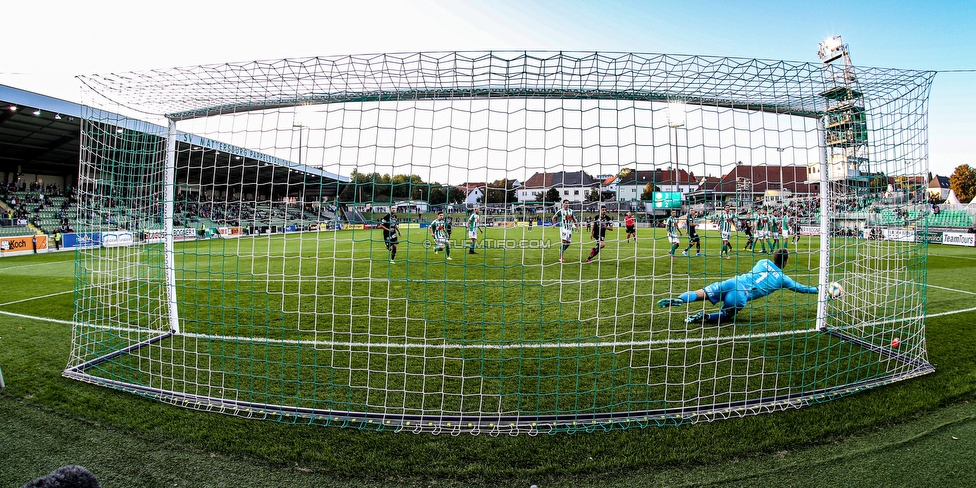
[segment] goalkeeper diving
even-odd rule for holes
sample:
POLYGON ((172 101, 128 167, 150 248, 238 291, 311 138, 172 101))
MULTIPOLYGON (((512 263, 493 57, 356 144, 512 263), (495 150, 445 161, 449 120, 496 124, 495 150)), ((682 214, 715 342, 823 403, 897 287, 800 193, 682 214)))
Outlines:
POLYGON ((748 272, 721 282, 717 282, 698 290, 683 293, 676 298, 668 298, 658 301, 658 306, 663 307, 680 306, 707 299, 713 304, 722 303, 720 311, 716 313, 699 312, 685 319, 686 324, 700 322, 719 323, 732 321, 737 313, 744 308, 749 301, 764 297, 780 289, 788 289, 798 293, 817 294, 818 288, 797 283, 785 274, 783 270, 789 258, 788 249, 782 248, 773 252, 773 261, 766 259, 761 260, 748 272))

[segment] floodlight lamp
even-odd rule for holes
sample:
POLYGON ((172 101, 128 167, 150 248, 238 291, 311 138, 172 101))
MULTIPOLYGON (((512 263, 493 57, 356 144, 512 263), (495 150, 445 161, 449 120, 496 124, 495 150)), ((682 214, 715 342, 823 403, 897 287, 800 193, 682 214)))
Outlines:
POLYGON ((681 127, 685 125, 687 107, 685 103, 681 101, 672 101, 668 103, 668 125, 673 128, 681 127))
POLYGON ((121 128, 117 128, 116 131, 116 133, 122 133, 123 131, 123 129, 121 128))
POLYGON ((41 114, 41 110, 39 109, 37 109, 32 112, 33 115, 38 116, 41 114))
POLYGON ((846 50, 841 36, 832 36, 819 43, 818 55, 824 63, 828 63, 844 55, 846 50))
POLYGON ((19 108, 15 105, 10 105, 9 108, 10 111, 15 111, 19 108))
POLYGON ((56 120, 61 120, 61 118, 60 114, 56 114, 54 118, 56 120))

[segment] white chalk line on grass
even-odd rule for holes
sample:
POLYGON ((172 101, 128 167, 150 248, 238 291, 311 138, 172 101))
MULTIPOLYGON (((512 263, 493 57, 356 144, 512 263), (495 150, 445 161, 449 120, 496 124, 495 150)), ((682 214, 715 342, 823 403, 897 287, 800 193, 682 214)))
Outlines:
POLYGON ((948 254, 941 254, 933 253, 929 252, 929 257, 934 256, 946 258, 956 259, 971 260, 976 260, 976 257, 964 256, 960 256, 948 254))
MULTIPOLYGON (((589 342, 559 342, 504 344, 480 344, 476 345, 451 343, 383 343, 324 341, 312 341, 293 339, 278 339, 235 336, 222 336, 182 332, 178 336, 198 339, 287 345, 308 344, 317 347, 384 348, 396 348, 434 350, 465 349, 492 350, 525 349, 548 349, 574 347, 624 347, 693 344, 720 344, 724 342, 760 339, 792 335, 800 335, 821 332, 816 328, 803 329, 755 334, 742 334, 730 336, 719 336, 695 338, 685 338, 639 341, 589 342)), ((52 323, 118 332, 141 334, 160 334, 166 331, 125 327, 103 326, 9 312, 0 310, 1 315, 52 323)), ((976 307, 927 315, 921 318, 926 319, 976 311, 976 307)), ((869 326, 888 322, 892 323, 919 319, 914 316, 869 324, 860 324, 840 328, 845 329, 869 326)))
POLYGON ((0 268, 0 272, 4 272, 17 269, 24 268, 35 268, 39 266, 48 265, 59 264, 63 264, 67 262, 74 264, 73 260, 69 261, 54 261, 28 264, 11 266, 7 266, 0 268))
POLYGON ((975 311, 976 311, 976 307, 966 309, 958 310, 926 315, 924 318, 931 318, 944 316, 975 311))
MULTIPOLYGON (((546 349, 576 347, 623 347, 665 345, 696 343, 719 343, 729 341, 758 339, 789 335, 799 335, 816 332, 816 328, 775 332, 759 334, 743 334, 732 336, 720 336, 696 338, 686 338, 640 341, 588 342, 548 342, 536 343, 532 342, 512 344, 480 344, 476 345, 451 343, 416 343, 317 341, 290 339, 278 339, 237 336, 220 336, 185 332, 177 335, 186 338, 267 344, 291 345, 306 344, 318 347, 383 348, 432 349, 437 350, 460 349, 497 350, 520 349, 546 349)), ((109 331, 148 334, 160 334, 166 331, 122 327, 101 326, 0 311, 0 314, 20 318, 36 320, 66 325, 78 326, 109 331)))
MULTIPOLYGON (((561 279, 557 278, 537 279, 524 279, 520 277, 509 279, 488 279, 473 277, 469 279, 405 278, 351 277, 330 277, 294 279, 254 280, 233 280, 242 283, 256 283, 261 284, 272 283, 276 284, 323 283, 369 282, 380 283, 420 283, 477 285, 477 283, 512 283, 520 281, 528 285, 543 283, 558 284, 581 284, 602 283, 610 286, 620 281, 638 282, 662 281, 662 277, 623 277, 609 276, 609 277, 586 279, 561 279)), ((215 282, 226 283, 218 277, 210 278, 198 278, 178 279, 178 281, 187 283, 196 282, 215 282)), ((674 274, 670 277, 691 278, 691 275, 682 275, 674 274)))
POLYGON ((46 295, 34 297, 31 297, 13 301, 2 303, 0 303, 0 307, 31 301, 41 299, 53 297, 66 294, 73 293, 75 290, 67 290, 69 291, 58 292, 46 295))
POLYGON ((44 317, 35 316, 5 311, 0 310, 0 315, 4 315, 13 317, 52 323, 71 326, 82 325, 76 322, 44 317))
POLYGON ((976 295, 976 292, 969 291, 965 290, 961 290, 945 287, 930 284, 926 285, 933 288, 935 288, 952 292, 962 293, 972 295, 976 295))

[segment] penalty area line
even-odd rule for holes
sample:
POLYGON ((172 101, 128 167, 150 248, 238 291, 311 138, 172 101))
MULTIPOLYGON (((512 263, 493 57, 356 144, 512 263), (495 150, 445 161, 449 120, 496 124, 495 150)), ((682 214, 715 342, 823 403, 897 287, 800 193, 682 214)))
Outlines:
POLYGON ((64 325, 84 327, 109 331, 133 333, 140 333, 161 334, 165 331, 131 327, 123 327, 105 326, 58 319, 46 317, 35 316, 0 310, 0 315, 5 315, 13 317, 64 325))
POLYGON ((41 296, 27 298, 13 301, 4 303, 0 303, 0 307, 21 303, 29 301, 47 298, 53 297, 70 293, 74 293, 74 290, 69 290, 67 291, 59 292, 41 296))
POLYGON ((972 295, 976 295, 976 292, 969 291, 965 290, 961 290, 945 287, 929 284, 926 286, 930 287, 947 291, 960 293, 972 295))
MULTIPOLYGON (((666 345, 697 343, 720 343, 726 341, 750 340, 792 335, 799 335, 822 332, 814 328, 756 334, 742 334, 730 336, 722 336, 641 341, 605 342, 560 342, 476 345, 451 343, 432 344, 428 343, 383 343, 324 341, 311 341, 296 339, 276 339, 234 336, 221 336, 206 334, 182 332, 174 336, 187 338, 285 345, 308 344, 319 347, 384 348, 428 349, 437 350, 467 349, 488 350, 531 349, 549 349, 571 347, 620 347, 666 345)), ((76 326, 119 332, 140 333, 162 333, 158 330, 97 325, 17 313, 0 310, 0 315, 65 325, 76 326)), ((933 318, 976 311, 976 307, 926 315, 922 319, 933 318)), ((888 321, 844 327, 853 328, 884 323, 893 323, 916 319, 914 318, 902 318, 888 321)))
POLYGON ((13 317, 34 320, 65 325, 69 325, 73 326, 78 325, 83 325, 73 321, 67 321, 58 319, 28 315, 5 311, 0 310, 0 315, 5 315, 13 317))
MULTIPOLYGON (((219 336, 215 335, 183 332, 173 336, 188 338, 285 345, 308 344, 321 347, 392 348, 425 349, 441 350, 458 349, 500 350, 515 349, 549 349, 571 347, 617 347, 666 345, 696 343, 716 343, 727 341, 760 339, 788 335, 797 335, 820 332, 815 328, 755 334, 743 334, 731 336, 722 336, 641 341, 601 342, 560 342, 476 345, 452 343, 431 344, 427 343, 380 343, 329 341, 311 341, 295 339, 276 339, 235 336, 219 336)), ((121 332, 138 333, 161 333, 157 330, 120 327, 89 324, 4 311, 0 311, 0 315, 3 315, 52 323, 121 332)))
POLYGON ((641 341, 603 342, 560 342, 493 344, 474 344, 442 343, 438 344, 422 343, 383 343, 328 341, 307 341, 296 339, 276 339, 235 336, 219 336, 195 333, 181 333, 177 335, 190 338, 266 344, 280 344, 284 345, 309 344, 319 347, 380 348, 394 348, 436 350, 472 349, 479 350, 542 349, 593 347, 622 347, 671 345, 695 343, 705 344, 758 339, 790 335, 799 335, 820 332, 815 328, 755 334, 744 334, 732 336, 722 336, 641 341))

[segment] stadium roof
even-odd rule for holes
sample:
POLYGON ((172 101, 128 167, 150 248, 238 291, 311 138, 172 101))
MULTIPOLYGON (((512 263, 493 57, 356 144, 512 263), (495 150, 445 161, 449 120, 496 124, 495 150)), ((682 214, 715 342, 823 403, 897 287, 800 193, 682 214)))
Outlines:
MULTIPOLYGON (((80 150, 80 135, 83 112, 89 109, 79 104, 0 84, 0 172, 74 177, 78 174, 80 150)), ((188 167, 190 161, 213 161, 204 174, 199 163, 192 164, 198 171, 187 175, 194 181, 207 184, 209 179, 216 181, 246 181, 254 177, 258 184, 297 184, 320 178, 325 183, 348 182, 349 178, 251 150, 192 134, 177 132, 177 167, 188 167)), ((114 115, 121 129, 135 130, 163 137, 166 133, 166 127, 114 115)))

